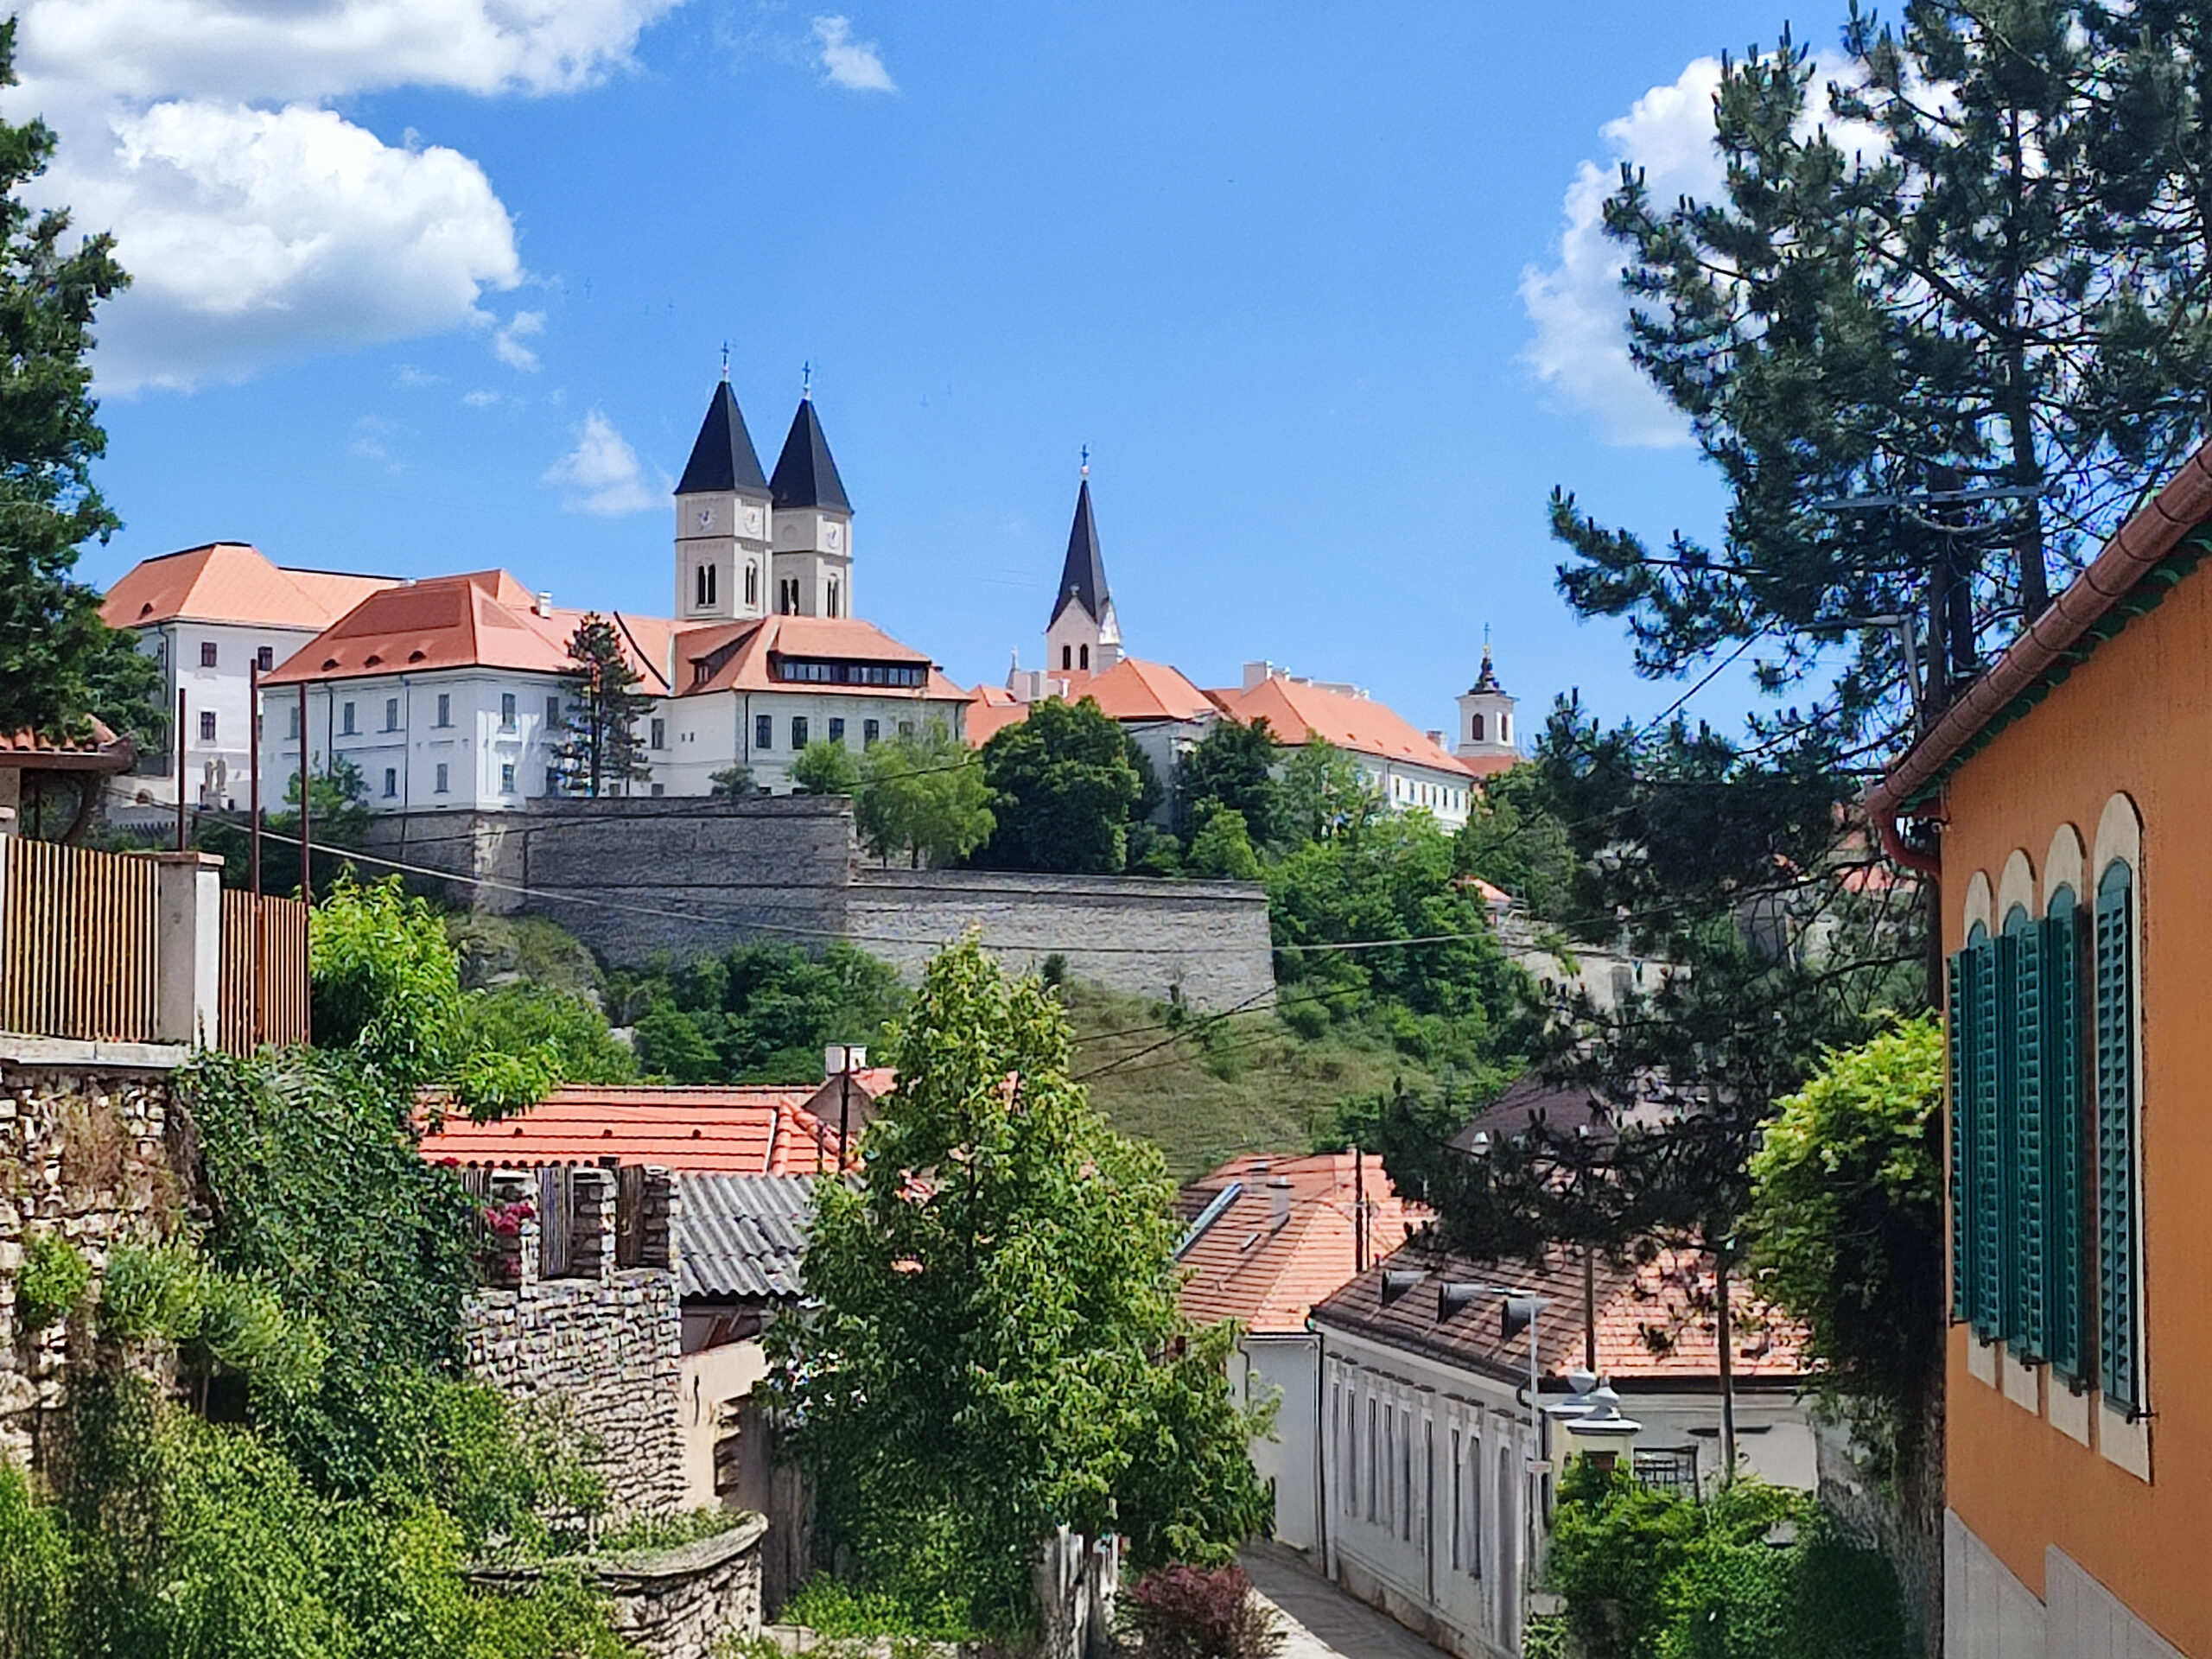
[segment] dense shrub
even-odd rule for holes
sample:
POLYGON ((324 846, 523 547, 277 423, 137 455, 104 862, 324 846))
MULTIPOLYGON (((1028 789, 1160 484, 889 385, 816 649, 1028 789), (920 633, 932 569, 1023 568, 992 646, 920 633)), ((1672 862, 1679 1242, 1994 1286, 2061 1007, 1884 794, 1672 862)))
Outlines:
POLYGON ((1122 1598, 1122 1618, 1141 1639, 1145 1659, 1267 1659, 1281 1651, 1286 1637, 1272 1613, 1255 1599, 1249 1576, 1237 1566, 1207 1568, 1178 1564, 1140 1580, 1122 1598))
POLYGON ((634 1023, 639 1057, 648 1072, 679 1083, 760 1082, 804 1083, 820 1079, 823 1046, 841 1042, 872 1043, 906 1000, 894 969, 851 945, 839 941, 817 956, 790 944, 741 944, 721 957, 615 978, 612 993, 634 1023))
POLYGON ((47 1233, 33 1236, 25 1243, 16 1285, 16 1310, 24 1332, 37 1332, 71 1315, 82 1302, 91 1283, 91 1268, 73 1243, 59 1234, 47 1233))

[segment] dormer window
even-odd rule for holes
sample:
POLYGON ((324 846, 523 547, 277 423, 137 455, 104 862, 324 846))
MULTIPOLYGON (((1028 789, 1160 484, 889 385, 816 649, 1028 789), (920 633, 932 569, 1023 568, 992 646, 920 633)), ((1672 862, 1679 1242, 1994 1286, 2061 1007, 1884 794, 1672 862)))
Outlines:
POLYGON ((711 679, 713 671, 712 665, 709 661, 702 659, 694 663, 694 686, 704 685, 711 679))

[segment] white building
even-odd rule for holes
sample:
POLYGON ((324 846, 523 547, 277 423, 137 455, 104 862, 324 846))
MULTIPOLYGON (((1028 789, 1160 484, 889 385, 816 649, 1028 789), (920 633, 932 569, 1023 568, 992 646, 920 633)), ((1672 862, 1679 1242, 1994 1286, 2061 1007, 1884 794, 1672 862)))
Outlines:
MULTIPOLYGON (((165 702, 174 717, 180 690, 185 694, 185 782, 188 804, 221 809, 245 806, 249 798, 251 682, 255 668, 269 671, 370 594, 397 584, 393 578, 279 567, 250 544, 218 543, 144 560, 123 576, 105 597, 101 615, 110 627, 134 629, 143 650, 162 664, 165 702)), ((133 772, 118 779, 111 797, 115 810, 174 808, 177 797, 175 733, 166 753, 142 756, 133 772)))
MULTIPOLYGON (((1564 1403, 1571 1370, 1597 1371, 1620 1395, 1620 1413, 1639 1426, 1627 1454, 1640 1479, 1688 1489, 1710 1482, 1718 1468, 1720 1421, 1712 1274, 1700 1258, 1669 1251, 1645 1267, 1618 1268, 1559 1249, 1537 1267, 1454 1257, 1419 1237, 1314 1308, 1319 1342, 1322 1564, 1331 1577, 1445 1649, 1469 1659, 1517 1659, 1522 1649, 1532 1563, 1540 1560, 1553 1499, 1553 1466, 1566 1447, 1558 1423, 1528 1405, 1530 1344, 1545 1406, 1564 1403)), ((1816 1484, 1815 1435, 1797 1397, 1803 1368, 1793 1337, 1737 1286, 1732 1287, 1738 1462, 1769 1482, 1810 1491, 1816 1484)))
MULTIPOLYGON (((656 699, 639 728, 648 776, 618 786, 620 793, 706 797, 735 768, 746 769, 754 787, 787 791, 790 765, 810 741, 830 740, 853 748, 936 728, 957 739, 969 696, 925 657, 852 615, 851 508, 810 398, 800 403, 772 478, 765 478, 728 381, 718 385, 677 490, 674 561, 677 620, 607 611, 644 695, 656 699)), ((302 754, 300 690, 306 688, 307 750, 319 767, 342 759, 359 767, 373 812, 513 810, 558 792, 569 643, 588 613, 559 607, 503 570, 412 582, 374 593, 293 652, 268 678, 265 778, 279 799, 302 754)))

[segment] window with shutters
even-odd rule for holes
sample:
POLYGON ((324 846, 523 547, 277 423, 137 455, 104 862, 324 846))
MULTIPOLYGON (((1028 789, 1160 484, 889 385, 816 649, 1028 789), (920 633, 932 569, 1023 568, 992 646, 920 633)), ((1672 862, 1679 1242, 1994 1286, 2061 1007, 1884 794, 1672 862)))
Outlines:
POLYGON ((1972 1241, 1973 1211, 1972 1078, 1976 957, 1971 948, 1955 953, 1947 962, 1947 1005, 1949 1019, 1949 1128, 1951 1226, 1952 1318, 1962 1321, 1972 1318, 1974 1289, 1972 1241))
POLYGON ((2049 897, 2041 931, 2041 963, 2044 1218, 2043 1224, 2044 1344, 2043 1354, 2058 1376, 2074 1382, 2083 1376, 2082 1250, 2087 1206, 2083 1179, 2086 1141, 2080 1066, 2080 938, 2084 919, 2071 887, 2059 886, 2049 897))
POLYGON ((1970 1094, 1971 1179, 1970 1206, 1974 1326, 1986 1340, 2001 1339, 2007 1303, 2002 1215, 2005 1153, 2001 1130, 2000 1086, 2002 1059, 2011 1046, 2002 1040, 1999 1010, 2005 1005, 2004 940, 1990 940, 1985 933, 1971 946, 1978 962, 1970 1018, 1971 1064, 1970 1094))
POLYGON ((2045 1357, 2046 1342, 2043 1084, 2044 1081, 2043 946, 2041 925, 2030 920, 2024 907, 2015 906, 2005 918, 2006 948, 2011 957, 2012 993, 2005 1007, 2012 1040, 2007 1071, 2012 1085, 2004 1140, 2009 1153, 2005 1210, 2008 1303, 2007 1328, 2013 1352, 2024 1359, 2038 1361, 2045 1357))
POLYGON ((2134 982, 2135 920, 2132 868, 2116 859, 2099 876, 2094 918, 2094 1054, 2096 1182, 2096 1289, 2099 1382, 2107 1402, 2133 1408, 2141 1405, 2140 1302, 2138 1262, 2139 1198, 2136 1163, 2138 1121, 2134 982))

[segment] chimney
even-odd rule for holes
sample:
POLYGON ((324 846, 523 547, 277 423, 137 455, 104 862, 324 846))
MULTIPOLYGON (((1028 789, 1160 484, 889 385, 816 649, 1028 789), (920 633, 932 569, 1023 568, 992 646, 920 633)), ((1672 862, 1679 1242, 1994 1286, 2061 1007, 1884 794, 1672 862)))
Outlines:
POLYGON ((536 595, 536 601, 533 609, 538 617, 550 619, 553 610, 553 596, 550 591, 540 591, 536 595))
POLYGON ((1278 676, 1279 671, 1270 661, 1247 662, 1243 667, 1243 689, 1249 691, 1278 676))
POLYGON ((1440 748, 1444 746, 1444 734, 1440 730, 1432 729, 1424 734, 1433 744, 1440 748))
POLYGON ((861 1045, 828 1044, 823 1048, 823 1073, 825 1081, 835 1079, 848 1069, 856 1072, 868 1068, 868 1048, 861 1045))
POLYGON ((1274 1176, 1268 1183, 1270 1208, 1270 1231, 1281 1231, 1290 1220, 1293 1183, 1287 1176, 1274 1176))

